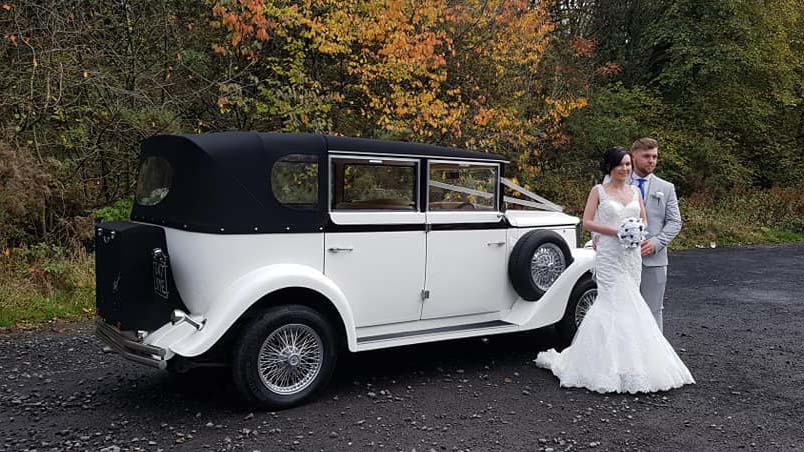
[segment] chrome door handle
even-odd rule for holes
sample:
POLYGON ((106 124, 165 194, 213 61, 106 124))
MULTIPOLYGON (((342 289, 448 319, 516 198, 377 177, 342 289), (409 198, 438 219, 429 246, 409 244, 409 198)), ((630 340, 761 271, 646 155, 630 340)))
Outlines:
POLYGON ((496 242, 489 242, 485 245, 490 246, 502 246, 506 244, 506 242, 504 241, 500 241, 496 242))
POLYGON ((350 252, 354 251, 354 247, 331 247, 327 250, 332 253, 346 252, 350 252))

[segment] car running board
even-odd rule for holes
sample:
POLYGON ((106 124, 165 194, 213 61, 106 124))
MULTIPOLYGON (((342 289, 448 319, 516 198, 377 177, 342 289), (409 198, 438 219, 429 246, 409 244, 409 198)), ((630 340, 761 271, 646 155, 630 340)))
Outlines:
POLYGON ((501 320, 496 320, 469 324, 452 326, 413 331, 376 335, 357 338, 357 344, 362 345, 382 341, 394 340, 424 336, 436 334, 448 334, 473 331, 511 327, 515 328, 519 325, 501 320))

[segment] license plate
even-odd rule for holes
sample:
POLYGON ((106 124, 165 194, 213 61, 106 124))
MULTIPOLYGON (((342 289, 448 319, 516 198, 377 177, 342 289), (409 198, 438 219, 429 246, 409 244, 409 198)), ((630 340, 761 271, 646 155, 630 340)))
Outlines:
POLYGON ((161 297, 168 300, 169 294, 167 280, 167 273, 168 269, 167 260, 163 254, 159 256, 155 256, 153 260, 153 272, 154 292, 161 297))

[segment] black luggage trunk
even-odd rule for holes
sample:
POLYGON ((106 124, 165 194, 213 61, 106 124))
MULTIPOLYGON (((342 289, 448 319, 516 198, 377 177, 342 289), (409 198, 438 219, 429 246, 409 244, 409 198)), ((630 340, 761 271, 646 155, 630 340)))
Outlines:
POLYGON ((172 275, 164 230, 156 226, 123 221, 102 223, 96 227, 95 241, 96 251, 96 302, 97 312, 106 322, 122 331, 132 331, 136 330, 153 331, 170 321, 170 314, 175 309, 187 310, 180 297, 172 275))

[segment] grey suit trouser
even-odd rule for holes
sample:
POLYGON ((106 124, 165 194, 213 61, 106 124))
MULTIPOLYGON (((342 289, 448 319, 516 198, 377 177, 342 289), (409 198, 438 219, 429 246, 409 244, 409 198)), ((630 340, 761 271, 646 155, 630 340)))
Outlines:
POLYGON ((665 291, 667 276, 667 266, 643 266, 641 280, 640 291, 652 313, 657 323, 660 330, 663 331, 663 300, 665 291))

